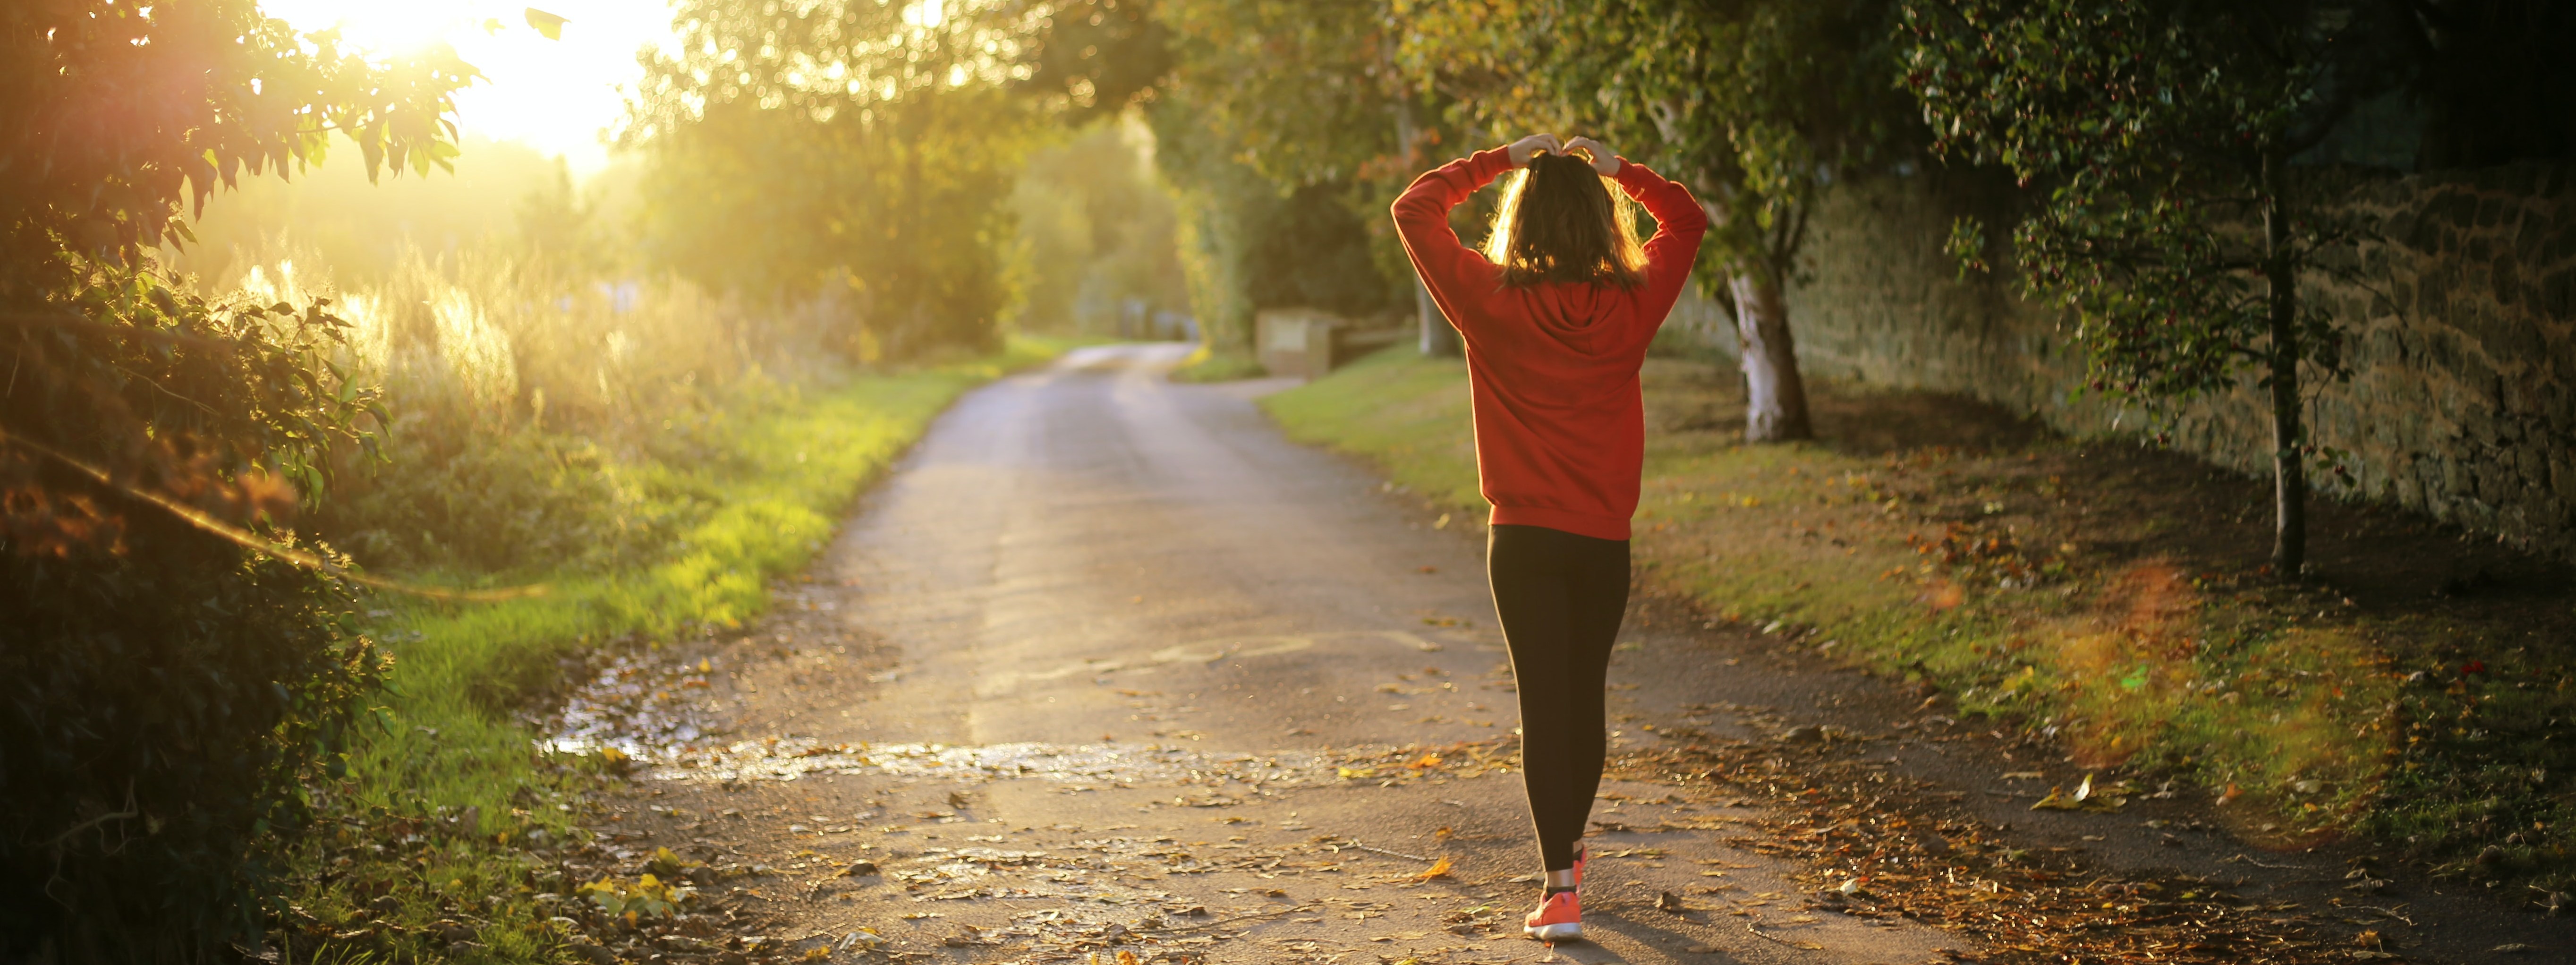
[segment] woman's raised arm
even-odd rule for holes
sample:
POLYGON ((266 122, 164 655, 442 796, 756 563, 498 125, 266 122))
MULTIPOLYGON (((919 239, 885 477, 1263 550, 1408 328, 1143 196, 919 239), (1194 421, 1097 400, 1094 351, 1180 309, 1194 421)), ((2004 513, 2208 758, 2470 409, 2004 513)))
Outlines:
MULTIPOLYGON (((1706 211, 1683 185, 1660 176, 1643 165, 1610 155, 1616 180, 1628 195, 1642 205, 1658 224, 1656 234, 1645 243, 1647 283, 1643 295, 1653 318, 1658 324, 1676 301, 1693 265, 1710 223, 1706 211)), ((1601 147, 1595 158, 1610 152, 1601 147)))
POLYGON ((1453 161, 1418 177, 1392 205, 1392 215, 1409 258, 1428 291, 1449 319, 1462 317, 1452 308, 1458 296, 1469 297, 1466 287, 1482 276, 1490 287, 1491 263, 1461 242, 1448 222, 1449 212, 1468 197, 1506 171, 1526 163, 1536 153, 1563 149, 1555 135, 1528 136, 1505 146, 1476 152, 1470 157, 1453 161))

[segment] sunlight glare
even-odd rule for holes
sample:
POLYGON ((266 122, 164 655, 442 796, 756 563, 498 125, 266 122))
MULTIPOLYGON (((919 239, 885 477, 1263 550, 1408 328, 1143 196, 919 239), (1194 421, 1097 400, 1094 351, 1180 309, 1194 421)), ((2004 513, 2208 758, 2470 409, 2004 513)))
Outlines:
POLYGON ((463 134, 525 143, 545 153, 563 156, 578 177, 604 167, 608 153, 601 136, 622 114, 625 90, 642 76, 636 53, 643 48, 674 43, 668 0, 545 0, 534 8, 566 18, 559 41, 545 38, 528 24, 528 4, 474 0, 428 3, 388 2, 384 0, 262 0, 262 11, 307 32, 338 26, 347 44, 377 54, 401 54, 445 42, 484 74, 484 79, 457 95, 457 122, 463 134))

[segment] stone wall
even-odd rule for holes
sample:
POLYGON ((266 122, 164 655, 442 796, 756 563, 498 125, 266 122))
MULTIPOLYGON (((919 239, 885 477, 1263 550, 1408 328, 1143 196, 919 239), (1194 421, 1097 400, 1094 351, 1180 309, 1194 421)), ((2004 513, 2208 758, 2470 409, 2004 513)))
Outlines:
MULTIPOLYGON (((2534 549, 2576 557, 2576 167, 2519 165, 2482 170, 2349 178, 2348 202, 2379 217, 2382 239, 2360 250, 2366 285, 2317 280, 2305 294, 2328 304, 2349 329, 2351 381, 2319 390, 2310 414, 2320 443, 2352 452, 2353 483, 2321 479, 2322 491, 2394 502, 2534 549)), ((2011 216, 2012 188, 1975 175, 1933 171, 1848 185, 1836 192, 1811 228, 1806 277, 1789 298, 1802 365, 1811 373, 1893 386, 1959 392, 2029 412, 2071 435, 2103 435, 2138 429, 2140 415, 2077 393, 2084 359, 2066 346, 2052 311, 2015 299, 1997 279, 1961 281, 1941 246, 1954 217, 1974 213, 2004 232, 2011 216)), ((2184 413, 2173 443, 2218 464, 2249 473, 2268 472, 2268 407, 2249 377, 2232 396, 2209 399, 2184 413)), ((1671 320, 1681 337, 1726 352, 1734 342, 1723 312, 1694 298, 1671 320)))

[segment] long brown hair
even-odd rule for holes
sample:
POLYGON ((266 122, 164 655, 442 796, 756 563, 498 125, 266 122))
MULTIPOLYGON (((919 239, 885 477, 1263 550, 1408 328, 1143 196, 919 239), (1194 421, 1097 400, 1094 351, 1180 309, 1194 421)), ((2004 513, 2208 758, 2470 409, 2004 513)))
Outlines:
POLYGON ((1503 268, 1503 284, 1508 287, 1529 287, 1544 283, 1598 284, 1630 289, 1643 284, 1644 255, 1637 239, 1632 204, 1587 162, 1575 156, 1540 152, 1508 184, 1483 250, 1487 258, 1503 268))

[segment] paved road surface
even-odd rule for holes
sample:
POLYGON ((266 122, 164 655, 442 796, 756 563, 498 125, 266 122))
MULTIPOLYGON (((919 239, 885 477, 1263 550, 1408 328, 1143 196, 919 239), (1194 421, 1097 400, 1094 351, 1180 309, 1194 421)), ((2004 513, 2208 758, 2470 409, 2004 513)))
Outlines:
MULTIPOLYGON (((865 925, 923 961, 1115 960, 1121 946, 1152 962, 1541 961, 1552 951, 1517 934, 1537 871, 1517 771, 1476 760, 1507 746, 1516 718, 1472 524, 1444 528, 1348 462, 1285 441, 1249 401, 1265 385, 1181 386, 1161 379, 1186 346, 1123 346, 1078 351, 1050 369, 1004 380, 963 399, 868 500, 778 618, 759 628, 703 703, 740 746, 659 770, 618 816, 630 854, 667 844, 716 864, 769 865, 777 876, 733 879, 776 940, 846 935, 865 925), (1442 764, 1408 769, 1377 757, 1409 744, 1401 762, 1449 746, 1442 764), (1124 929, 1157 934, 1159 943, 1107 947, 1124 929), (828 876, 863 859, 881 873, 828 876)), ((1591 942, 1554 948, 1561 961, 1920 962, 1959 939, 1930 929, 1803 913, 1787 866, 1721 845, 1733 809, 1658 785, 1613 782, 1595 818, 1628 826, 1689 825, 1706 830, 1598 834, 1586 901, 1591 942), (1679 912, 1654 907, 1666 891, 1683 902, 1679 912)), ((1731 667, 1635 626, 1614 667, 1613 715, 1633 722, 1673 717, 1731 667)), ((1632 723, 1617 725, 1622 745, 1656 739, 1632 723)))
MULTIPOLYGON (((630 867, 663 846, 736 872, 713 886, 744 928, 804 950, 843 939, 833 961, 1012 962, 1082 961, 1369 962, 1893 963, 1934 961, 1967 940, 1899 918, 1871 919, 1812 909, 1790 865, 1727 846, 1755 834, 1747 811, 1701 787, 1612 781, 1598 804, 1584 943, 1549 949, 1518 937, 1518 918, 1535 897, 1536 858, 1509 752, 1516 713, 1471 522, 1448 526, 1347 461, 1285 442, 1249 400, 1272 385, 1178 386, 1162 380, 1185 346, 1092 348, 966 396, 864 503, 811 574, 780 591, 780 611, 715 653, 704 691, 672 686, 720 736, 666 745, 605 827, 630 867)), ((2010 826, 2019 846, 2152 875, 2183 874, 2230 884, 2268 909, 2311 908, 2306 941, 2346 948, 2359 927, 2386 928, 2412 954, 2483 961, 2497 943, 2565 948, 2566 928, 2484 897, 2410 885, 2402 908, 2357 918, 2331 852, 2254 859, 2189 800, 2143 803, 2122 816, 2030 813, 2040 784, 1997 779, 2036 768, 2073 779, 2045 749, 1952 732, 1927 740, 1894 732, 1934 718, 1894 688, 1746 635, 1697 627, 1670 605, 1634 609, 1612 666, 1613 747, 1644 747, 1676 723, 1720 736, 1771 737, 1747 727, 1829 722, 1887 736, 1866 745, 1892 778, 1933 780, 1987 829, 2010 826)))

